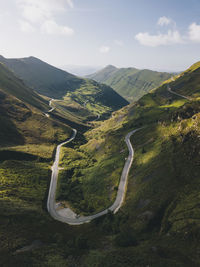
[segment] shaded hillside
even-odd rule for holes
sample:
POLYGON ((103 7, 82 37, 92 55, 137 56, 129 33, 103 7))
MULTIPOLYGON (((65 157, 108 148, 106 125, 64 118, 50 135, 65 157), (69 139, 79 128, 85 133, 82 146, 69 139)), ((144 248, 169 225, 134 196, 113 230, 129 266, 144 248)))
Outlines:
MULTIPOLYGON (((0 61, 6 65, 9 68, 29 86, 39 93, 49 97, 58 99, 66 97, 70 97, 72 101, 76 101, 78 104, 83 105, 86 101, 96 106, 96 110, 100 109, 100 113, 109 113, 122 107, 129 103, 119 95, 111 88, 108 86, 99 84, 99 83, 86 79, 79 78, 75 76, 64 71, 54 67, 38 59, 33 57, 18 59, 7 59, 1 56, 0 61)), ((95 108, 91 108, 92 113, 95 108)))
POLYGON ((52 118, 47 118, 45 114, 49 109, 48 101, 45 100, 36 93, 31 89, 24 85, 24 84, 21 80, 14 76, 12 72, 5 67, 4 65, 0 64, 0 119, 1 123, 0 140, 0 146, 4 147, 8 145, 32 143, 42 143, 55 142, 61 139, 69 136, 70 131, 69 127, 64 125, 58 121, 57 122, 51 119, 52 118))
POLYGON ((73 90, 81 83, 81 79, 76 78, 75 76, 68 73, 52 66, 34 57, 23 58, 19 59, 7 59, 1 56, 0 58, 0 62, 4 63, 7 67, 14 71, 15 74, 23 80, 28 86, 33 88, 39 93, 51 97, 59 97, 63 95, 67 90, 73 90))
POLYGON ((48 110, 48 102, 46 101, 31 89, 26 86, 23 82, 23 81, 18 78, 4 65, 0 63, 0 88, 5 91, 4 92, 9 94, 13 96, 22 101, 26 102, 26 103, 38 108, 46 110, 47 108, 48 110))
POLYGON ((119 69, 113 66, 108 66, 102 70, 97 72, 94 74, 87 76, 88 77, 95 80, 99 82, 105 83, 113 88, 121 95, 129 101, 135 101, 137 100, 152 89, 157 87, 164 81, 170 78, 172 74, 162 72, 158 72, 149 70, 141 70, 134 68, 123 68, 119 69))

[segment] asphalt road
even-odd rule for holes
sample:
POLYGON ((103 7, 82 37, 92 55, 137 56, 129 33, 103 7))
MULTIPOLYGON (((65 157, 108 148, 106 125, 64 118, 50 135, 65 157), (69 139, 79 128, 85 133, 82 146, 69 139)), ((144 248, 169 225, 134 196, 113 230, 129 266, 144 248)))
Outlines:
POLYGON ((57 146, 56 155, 54 163, 52 167, 52 171, 51 180, 47 204, 47 208, 51 216, 56 220, 72 225, 78 225, 92 221, 94 219, 104 215, 111 211, 115 213, 119 210, 123 203, 125 196, 128 178, 129 171, 131 167, 133 160, 134 155, 134 151, 130 141, 130 137, 139 129, 134 130, 127 134, 125 138, 125 141, 128 147, 129 153, 128 157, 126 160, 125 165, 123 169, 120 181, 118 188, 117 196, 113 204, 108 208, 96 214, 89 216, 80 216, 74 213, 70 208, 60 209, 57 206, 55 202, 56 191, 59 169, 59 160, 61 147, 75 139, 78 130, 73 129, 73 133, 72 137, 65 142, 62 143, 57 146))
MULTIPOLYGON (((129 171, 131 167, 133 160, 134 155, 134 151, 130 141, 130 137, 137 131, 141 129, 141 128, 132 131, 126 135, 125 139, 129 152, 128 158, 126 160, 122 173, 120 181, 116 198, 113 204, 108 208, 96 214, 88 216, 80 216, 74 213, 70 208, 60 209, 56 204, 55 200, 57 183, 59 170, 59 160, 61 147, 75 139, 77 133, 77 129, 73 129, 73 133, 72 137, 65 142, 62 143, 57 146, 56 155, 54 163, 52 167, 52 171, 51 180, 48 198, 47 204, 47 208, 51 216, 56 220, 72 225, 78 225, 92 221, 92 220, 104 215, 111 211, 115 214, 121 207, 123 203, 125 197, 128 178, 129 171)), ((175 92, 168 86, 168 91, 173 94, 181 97, 185 99, 190 100, 190 98, 182 95, 175 92)), ((48 112, 52 112, 54 109, 52 106, 53 98, 49 103, 51 110, 48 112)), ((87 101, 84 104, 86 105, 87 101)))
POLYGON ((188 97, 186 96, 184 96, 173 91, 172 90, 168 85, 168 91, 173 94, 188 100, 192 100, 188 97))
POLYGON ((47 111, 48 112, 43 114, 48 118, 50 117, 49 113, 51 113, 54 109, 55 111, 55 107, 52 107, 52 101, 54 101, 54 99, 52 99, 49 101, 49 105, 51 109, 47 111))
POLYGON ((54 110, 55 110, 55 107, 52 106, 52 101, 53 103, 54 99, 51 99, 49 102, 49 106, 52 108, 47 112, 50 113, 54 110))

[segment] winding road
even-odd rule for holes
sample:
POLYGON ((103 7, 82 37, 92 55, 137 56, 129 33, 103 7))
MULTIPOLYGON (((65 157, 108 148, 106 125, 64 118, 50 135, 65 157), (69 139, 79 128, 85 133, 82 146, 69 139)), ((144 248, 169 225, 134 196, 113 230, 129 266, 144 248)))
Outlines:
POLYGON ((172 91, 171 87, 168 86, 168 91, 173 94, 188 100, 191 100, 191 98, 186 96, 184 96, 173 91, 172 91))
POLYGON ((49 102, 49 105, 51 109, 47 111, 48 112, 43 114, 48 118, 50 117, 49 113, 51 113, 54 109, 55 111, 55 107, 52 106, 52 101, 56 100, 55 99, 51 99, 49 102))
POLYGON ((115 214, 119 210, 123 203, 125 197, 126 189, 128 178, 128 174, 132 164, 134 155, 134 151, 130 141, 130 137, 136 132, 141 129, 137 129, 132 131, 126 135, 125 140, 128 147, 129 153, 128 157, 126 160, 125 165, 123 169, 120 181, 118 188, 117 196, 113 204, 108 208, 96 214, 88 216, 80 216, 76 214, 69 208, 59 209, 55 202, 57 182, 58 178, 59 170, 59 160, 61 147, 75 139, 77 133, 77 129, 73 129, 73 133, 71 138, 57 146, 56 155, 54 163, 52 167, 52 171, 50 187, 49 191, 47 204, 47 208, 50 214, 55 220, 72 225, 78 225, 92 221, 92 220, 104 215, 111 211, 115 214))
POLYGON ((49 102, 49 106, 52 108, 47 112, 50 113, 54 110, 55 110, 55 107, 52 106, 52 102, 56 100, 55 99, 51 99, 49 102))
MULTIPOLYGON (((60 155, 61 147, 75 139, 77 133, 77 129, 73 129, 73 133, 71 138, 57 146, 55 160, 52 169, 51 181, 49 191, 47 203, 47 207, 48 211, 53 218, 61 222, 66 223, 70 225, 78 225, 89 222, 108 213, 110 211, 115 214, 121 207, 123 203, 125 196, 128 178, 129 171, 133 162, 134 152, 132 145, 130 141, 130 137, 136 132, 142 128, 140 128, 130 132, 126 135, 125 139, 129 152, 128 158, 126 160, 122 173, 119 184, 116 198, 113 204, 108 208, 96 214, 88 216, 80 216, 73 212, 70 208, 66 208, 60 209, 55 200, 56 198, 56 192, 59 170, 59 159, 60 155)), ((168 86, 168 91, 173 94, 181 97, 185 99, 190 100, 190 98, 182 95, 175 92, 168 86)), ((49 112, 52 112, 55 108, 52 107, 52 101, 55 99, 51 99, 49 103, 50 108, 49 112)), ((88 102, 86 100, 85 104, 88 102)))

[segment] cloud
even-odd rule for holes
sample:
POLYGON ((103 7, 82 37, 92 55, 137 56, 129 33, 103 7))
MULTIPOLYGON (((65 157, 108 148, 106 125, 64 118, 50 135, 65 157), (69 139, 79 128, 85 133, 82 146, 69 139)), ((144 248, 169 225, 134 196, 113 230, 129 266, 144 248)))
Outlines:
POLYGON ((74 33, 73 29, 69 28, 70 27, 58 25, 54 20, 48 20, 43 23, 41 28, 43 32, 50 34, 67 35, 72 35, 74 33))
POLYGON ((159 18, 157 23, 159 26, 163 26, 168 25, 172 23, 172 20, 171 19, 166 17, 167 16, 164 16, 159 18))
POLYGON ((135 37, 136 40, 140 42, 140 44, 147 46, 155 47, 163 45, 171 45, 176 44, 183 43, 183 40, 179 32, 177 31, 173 31, 169 30, 166 34, 151 35, 147 32, 145 33, 138 33, 135 37))
POLYGON ((101 54, 102 53, 105 54, 109 52, 110 51, 110 47, 108 46, 101 46, 99 50, 101 54))
POLYGON ((194 42, 200 42, 200 25, 199 25, 196 23, 192 23, 189 27, 189 40, 190 40, 194 42))
POLYGON ((19 21, 21 31, 27 33, 31 33, 35 31, 35 29, 31 24, 26 21, 22 20, 19 21))
POLYGON ((18 6, 21 11, 21 15, 24 21, 29 22, 29 26, 36 27, 40 29, 44 32, 48 34, 52 34, 71 35, 73 32, 73 30, 67 26, 62 26, 57 24, 55 17, 56 15, 66 11, 68 7, 69 8, 73 8, 73 0, 16 0, 16 2, 18 6))
POLYGON ((165 16, 159 18, 157 24, 160 26, 164 26, 171 25, 171 29, 170 29, 166 32, 162 33, 158 32, 157 34, 151 34, 147 32, 141 32, 137 34, 136 33, 135 39, 141 44, 145 46, 155 47, 160 46, 172 45, 176 44, 185 43, 185 37, 182 36, 176 28, 176 23, 171 19, 165 16))
POLYGON ((121 47, 124 46, 124 42, 120 40, 115 40, 114 42, 116 45, 121 47))
POLYGON ((74 7, 73 1, 71 0, 67 0, 69 6, 72 8, 74 7))

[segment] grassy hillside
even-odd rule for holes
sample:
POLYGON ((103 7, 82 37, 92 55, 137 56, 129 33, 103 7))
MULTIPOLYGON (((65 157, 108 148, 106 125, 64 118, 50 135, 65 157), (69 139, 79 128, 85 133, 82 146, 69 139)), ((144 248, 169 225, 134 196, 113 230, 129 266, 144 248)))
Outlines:
POLYGON ((108 85, 115 89, 116 91, 130 102, 137 100, 152 89, 157 87, 164 81, 170 78, 172 74, 162 72, 158 72, 149 70, 141 70, 134 68, 123 68, 119 69, 112 66, 108 66, 100 71, 88 76, 90 78, 108 85))
POLYGON ((46 95, 50 97, 59 97, 63 95, 66 91, 66 89, 70 90, 74 90, 79 83, 80 85, 81 79, 80 80, 75 76, 54 67, 34 57, 31 57, 19 59, 7 59, 1 56, 0 58, 0 62, 4 63, 9 69, 13 70, 15 74, 23 80, 26 84, 34 89, 41 94, 46 95))
POLYGON ((0 63, 0 87, 4 92, 13 96, 22 101, 24 101, 29 104, 37 108, 38 108, 46 110, 48 107, 48 102, 46 101, 32 90, 25 85, 22 80, 21 80, 14 75, 13 74, 4 64, 0 63))
POLYGON ((64 139, 69 136, 71 131, 69 127, 59 122, 45 116, 44 112, 48 111, 49 109, 48 101, 45 100, 29 88, 25 86, 23 82, 14 76, 12 72, 7 69, 4 65, 0 64, 0 119, 1 123, 0 142, 0 146, 4 146, 10 145, 32 143, 47 143, 49 142, 53 143, 64 139))
POLYGON ((49 144, 31 144, 9 147, 13 152, 9 154, 0 151, 0 181, 1 185, 0 196, 0 230, 1 234, 0 245, 0 265, 8 267, 15 266, 79 266, 83 267, 94 266, 115 266, 119 267, 146 266, 187 266, 200 266, 200 244, 199 246, 200 228, 199 194, 200 188, 199 176, 200 170, 199 160, 200 138, 200 119, 199 84, 200 64, 198 63, 185 72, 164 84, 143 97, 139 101, 113 113, 112 118, 104 122, 98 122, 99 127, 85 133, 85 137, 62 149, 61 164, 62 169, 60 174, 58 196, 63 202, 84 213, 92 213, 103 208, 113 201, 124 162, 127 155, 127 150, 124 140, 125 135, 130 131, 139 127, 146 126, 134 135, 131 140, 135 150, 135 157, 130 173, 125 203, 117 214, 109 214, 91 223, 74 227, 53 220, 46 211, 46 202, 54 147, 49 144), (174 91, 190 96, 191 100, 183 99, 168 92, 168 85, 174 91))
POLYGON ((33 57, 18 59, 7 59, 1 56, 0 57, 0 62, 3 63, 25 82, 25 84, 32 88, 40 94, 44 95, 50 98, 61 99, 70 97, 70 100, 84 106, 85 101, 86 102, 91 104, 86 107, 94 116, 96 111, 101 114, 103 113, 109 114, 113 111, 119 109, 124 106, 128 104, 128 102, 118 94, 114 90, 108 86, 99 84, 99 83, 86 79, 79 78, 69 73, 54 67, 38 59, 33 57))
POLYGON ((93 74, 87 75, 88 78, 93 79, 99 82, 104 82, 109 79, 109 78, 113 76, 112 75, 118 71, 118 67, 117 69, 116 67, 112 65, 109 65, 104 68, 98 71, 93 74))
POLYGON ((106 252, 97 249, 86 257, 86 266, 90 262, 97 266, 147 266, 198 266, 200 262, 200 256, 196 253, 199 249, 200 223, 199 197, 200 185, 199 179, 200 167, 199 163, 200 133, 200 108, 199 95, 200 91, 199 84, 200 64, 197 63, 184 73, 167 82, 151 93, 146 95, 137 102, 116 112, 111 119, 102 123, 100 127, 86 133, 87 143, 78 148, 63 148, 62 163, 64 169, 60 175, 58 199, 71 205, 76 210, 83 213, 94 213, 110 205, 114 198, 127 151, 124 141, 124 136, 130 131, 139 127, 146 127, 132 136, 132 142, 135 149, 135 157, 129 177, 129 181, 125 204, 117 215, 100 219, 98 226, 103 228, 104 233, 104 241, 110 249, 106 252), (190 101, 171 94, 168 90, 168 84, 174 91, 192 97, 190 101))

